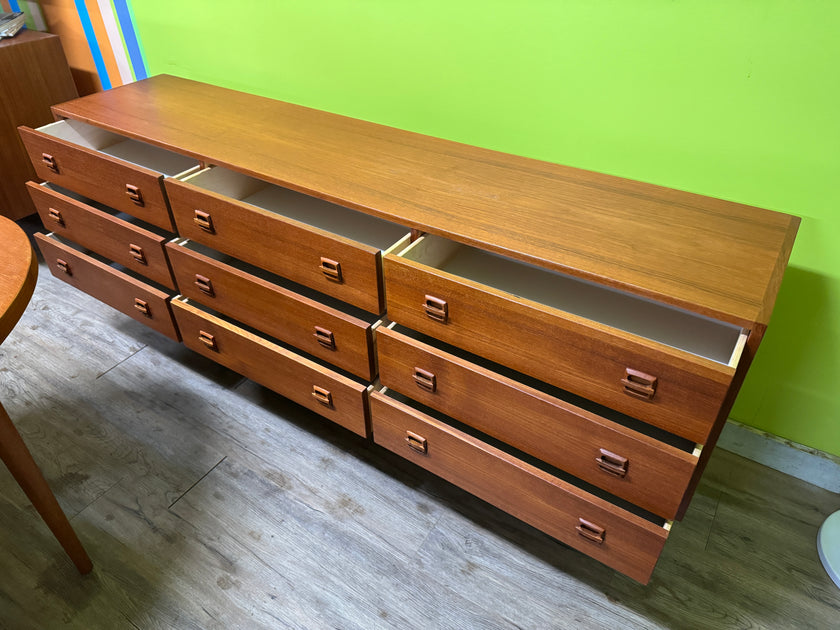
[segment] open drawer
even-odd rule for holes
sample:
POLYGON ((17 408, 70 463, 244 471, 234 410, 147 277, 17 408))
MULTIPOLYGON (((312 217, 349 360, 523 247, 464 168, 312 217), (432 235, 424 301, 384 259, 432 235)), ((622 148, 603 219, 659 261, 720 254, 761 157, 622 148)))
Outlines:
POLYGON ((700 450, 696 444, 508 369, 391 323, 377 330, 380 380, 382 384, 534 457, 665 518, 675 518, 698 462, 700 450))
POLYGON ((186 298, 180 296, 172 300, 172 308, 184 342, 191 349, 280 394, 338 424, 362 436, 368 436, 368 385, 301 355, 268 338, 237 324, 186 298))
POLYGON ((507 258, 435 236, 424 236, 398 253, 388 254, 384 260, 388 315, 391 320, 651 424, 698 443, 706 443, 739 363, 748 334, 742 328, 643 298, 507 258))
POLYGON ((332 364, 370 381, 375 377, 375 359, 373 345, 373 330, 378 317, 253 266, 220 253, 188 239, 180 239, 167 244, 171 265, 181 294, 332 364))
POLYGON ((211 167, 178 180, 166 179, 165 184, 179 234, 296 282, 330 295, 372 313, 380 314, 384 309, 381 273, 381 253, 408 243, 410 230, 393 223, 219 167, 211 167))
POLYGON ((138 273, 169 288, 175 288, 163 244, 172 237, 165 231, 72 192, 48 183, 39 184, 28 182, 27 187, 43 223, 48 229, 138 273))
POLYGON ((508 513, 642 583, 648 582, 668 535, 671 523, 616 500, 598 496, 588 488, 562 478, 451 424, 444 418, 435 417, 388 390, 371 393, 371 419, 374 441, 508 513))
POLYGON ((161 181, 163 176, 173 176, 199 166, 196 160, 78 121, 69 119, 55 122, 35 130, 27 127, 19 127, 19 132, 39 177, 165 229, 172 230, 173 225, 161 181))
POLYGON ((118 269, 91 252, 80 251, 78 247, 53 234, 44 235, 39 233, 35 237, 46 262, 54 276, 83 291, 136 320, 176 341, 181 340, 171 314, 169 302, 172 296, 165 289, 136 277, 129 272, 118 269))

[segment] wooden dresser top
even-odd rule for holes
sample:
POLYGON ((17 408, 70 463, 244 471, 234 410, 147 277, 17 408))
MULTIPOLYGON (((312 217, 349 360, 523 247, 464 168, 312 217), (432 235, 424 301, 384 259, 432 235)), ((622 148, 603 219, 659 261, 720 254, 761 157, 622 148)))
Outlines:
POLYGON ((657 186, 461 144, 167 75, 162 75, 52 107, 56 115, 89 123, 414 228, 745 326, 767 324, 800 221, 798 217, 657 186))

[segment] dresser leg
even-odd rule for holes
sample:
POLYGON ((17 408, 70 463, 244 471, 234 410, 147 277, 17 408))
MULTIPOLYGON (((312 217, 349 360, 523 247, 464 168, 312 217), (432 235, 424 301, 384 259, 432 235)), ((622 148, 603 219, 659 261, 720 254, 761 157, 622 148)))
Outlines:
POLYGON ((76 566, 80 573, 85 574, 91 571, 92 563, 32 456, 4 408, 0 405, 0 457, 3 461, 76 566))

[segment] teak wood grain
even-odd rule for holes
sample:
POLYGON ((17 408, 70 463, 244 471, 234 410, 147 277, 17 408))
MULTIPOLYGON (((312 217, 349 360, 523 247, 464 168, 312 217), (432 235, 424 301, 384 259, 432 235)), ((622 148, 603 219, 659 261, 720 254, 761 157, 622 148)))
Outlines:
POLYGON ((193 350, 280 394, 338 424, 362 436, 368 436, 368 392, 365 386, 267 340, 206 312, 181 299, 174 299, 171 304, 184 344, 193 350), (313 395, 314 386, 329 393, 331 404, 322 404, 313 395))
POLYGON ((389 253, 384 258, 388 317, 393 321, 629 415, 696 442, 704 443, 710 433, 735 372, 733 368, 556 310, 389 253), (627 367, 659 378, 655 394, 651 400, 641 400, 625 393, 622 383, 627 367), (447 302, 448 317, 445 323, 430 319, 423 310, 425 296, 430 294, 447 302))
POLYGON ((377 333, 380 381, 384 385, 481 431, 535 457, 661 516, 671 519, 675 517, 697 462, 696 456, 602 417, 401 333, 381 327, 377 333), (604 470, 598 464, 601 448, 627 459, 626 474, 620 476, 604 470), (434 375, 434 391, 417 384, 412 377, 417 367, 434 375))
POLYGON ((204 190, 187 182, 167 178, 165 185, 179 234, 299 283, 335 297, 372 313, 380 314, 384 309, 384 300, 381 289, 381 253, 377 248, 362 244, 248 204, 241 203, 211 191, 204 190), (327 278, 320 268, 322 256, 341 264, 341 280, 335 281, 327 278), (209 214, 213 230, 206 230, 195 223, 196 210, 209 214))
POLYGON ((15 220, 33 213, 35 209, 25 189, 25 182, 35 177, 35 173, 17 131, 18 125, 40 126, 52 121, 51 105, 77 97, 77 91, 62 48, 62 41, 56 35, 29 30, 22 30, 15 37, 0 40, 0 75, 2 82, 0 93, 0 171, 2 178, 0 185, 0 214, 15 220))
POLYGON ((799 218, 740 204, 447 141, 170 76, 163 75, 53 107, 55 114, 86 122, 414 228, 742 325, 767 323, 799 223, 799 218))
POLYGON ((664 528, 613 505, 477 439, 453 428, 379 392, 373 392, 370 397, 372 430, 376 442, 550 535, 643 583, 647 583, 667 538, 667 532, 664 528), (576 529, 580 523, 581 518, 603 528, 603 541, 599 543, 585 538, 576 529), (426 440, 428 451, 424 454, 409 447, 406 441, 408 431, 426 440))
POLYGON ((136 320, 176 341, 180 340, 169 306, 170 295, 108 265, 84 254, 48 236, 36 234, 36 240, 53 275, 80 290, 91 295, 136 320), (147 305, 145 313, 138 309, 136 299, 147 305), (62 268, 61 260, 66 263, 66 267, 62 268))
POLYGON ((28 182, 27 187, 44 225, 48 229, 134 271, 170 288, 175 287, 164 248, 167 238, 118 218, 59 192, 33 182, 28 182), (132 254, 132 246, 139 249, 140 256, 132 254))
POLYGON ((170 231, 174 229, 162 185, 162 174, 141 166, 124 161, 102 153, 26 127, 20 127, 19 132, 39 177, 136 217, 154 225, 170 231), (143 204, 139 205, 130 199, 126 189, 127 185, 136 186, 142 196, 143 204), (57 172, 50 169, 43 163, 42 154, 54 156, 57 172))
POLYGON ((38 275, 37 259, 33 248, 23 232, 10 220, 5 217, 0 217, 0 233, 3 237, 0 249, 0 344, 7 337, 19 320, 27 306, 36 286, 38 275))
POLYGON ((373 378, 373 345, 371 324, 334 308, 187 248, 173 242, 167 245, 172 268, 181 294, 350 372, 369 380, 373 378), (330 349, 321 344, 316 336, 316 326, 333 333, 334 346, 330 349), (210 284, 210 293, 197 286, 197 276, 205 277, 210 284))

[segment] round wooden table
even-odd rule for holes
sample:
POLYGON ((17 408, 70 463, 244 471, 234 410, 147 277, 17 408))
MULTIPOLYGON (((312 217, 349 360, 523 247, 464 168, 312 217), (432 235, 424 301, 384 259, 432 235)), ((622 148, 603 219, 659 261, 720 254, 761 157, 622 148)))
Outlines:
MULTIPOLYGON (((81 573, 88 573, 92 568, 92 563, 25 444, 4 408, 0 405, 0 457, 81 573)), ((20 227, 7 218, 0 216, 0 344, 4 341, 22 315, 34 291, 38 273, 37 259, 27 236, 20 227)))

